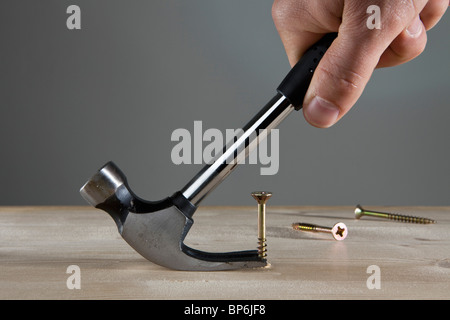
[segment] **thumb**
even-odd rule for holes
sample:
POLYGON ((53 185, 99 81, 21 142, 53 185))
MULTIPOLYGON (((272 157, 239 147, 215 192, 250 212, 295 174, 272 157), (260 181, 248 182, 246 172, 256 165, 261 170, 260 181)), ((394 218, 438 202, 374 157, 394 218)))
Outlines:
POLYGON ((315 71, 308 90, 303 101, 303 109, 304 117, 311 125, 322 128, 330 127, 342 118, 356 102, 361 95, 375 68, 383 51, 386 49, 384 45, 367 38, 363 39, 355 39, 354 35, 348 36, 344 33, 340 32, 337 37, 324 55, 315 71))

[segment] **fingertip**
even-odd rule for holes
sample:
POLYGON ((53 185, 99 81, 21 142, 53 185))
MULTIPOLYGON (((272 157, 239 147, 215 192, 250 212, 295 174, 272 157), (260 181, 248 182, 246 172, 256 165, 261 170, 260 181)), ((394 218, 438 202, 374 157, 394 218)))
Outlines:
POLYGON ((424 31, 424 26, 419 16, 416 16, 412 22, 406 29, 406 33, 412 38, 418 38, 424 31))
POLYGON ((420 17, 426 30, 432 29, 440 20, 444 15, 450 4, 450 1, 446 0, 432 0, 427 2, 427 3, 423 9, 420 13, 420 17))
POLYGON ((379 60, 377 67, 379 68, 396 66, 412 60, 421 54, 425 49, 427 42, 427 33, 425 27, 420 19, 416 18, 411 24, 392 41, 388 48, 384 51, 379 60))
POLYGON ((340 112, 340 108, 333 104, 333 103, 318 96, 314 96, 308 104, 304 106, 303 111, 304 116, 307 122, 316 127, 321 128, 326 128, 330 127, 336 123, 338 119, 340 112))

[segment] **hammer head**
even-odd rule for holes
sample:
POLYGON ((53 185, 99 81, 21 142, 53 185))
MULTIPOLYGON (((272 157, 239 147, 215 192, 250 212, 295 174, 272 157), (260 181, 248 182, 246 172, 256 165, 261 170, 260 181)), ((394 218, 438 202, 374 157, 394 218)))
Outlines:
POLYGON ((217 253, 200 251, 189 247, 184 244, 184 240, 193 223, 192 215, 197 208, 191 203, 179 192, 160 201, 146 201, 136 196, 129 188, 126 177, 114 163, 108 162, 81 188, 80 193, 85 200, 92 205, 109 213, 116 223, 120 234, 128 244, 149 261, 165 267, 177 270, 196 271, 214 271, 256 267, 263 267, 267 265, 267 261, 258 256, 257 250, 217 253))

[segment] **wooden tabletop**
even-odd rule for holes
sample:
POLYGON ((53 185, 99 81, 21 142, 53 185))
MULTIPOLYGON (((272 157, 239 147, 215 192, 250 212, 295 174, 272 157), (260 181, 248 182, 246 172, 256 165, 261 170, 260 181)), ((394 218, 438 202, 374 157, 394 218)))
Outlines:
MULTIPOLYGON (((0 299, 249 299, 450 299, 450 207, 376 207, 370 208, 435 219, 437 224, 425 225, 404 223, 364 216, 359 220, 354 219, 354 207, 268 207, 266 217, 269 268, 216 272, 186 272, 170 270, 151 263, 140 256, 121 238, 113 221, 105 212, 89 207, 0 207, 0 299), (336 241, 328 234, 309 233, 293 230, 291 226, 295 222, 303 222, 327 226, 343 221, 350 232, 344 241, 336 241)), ((200 207, 194 216, 194 224, 185 241, 187 245, 204 251, 227 251, 257 249, 257 214, 256 207, 200 207)))

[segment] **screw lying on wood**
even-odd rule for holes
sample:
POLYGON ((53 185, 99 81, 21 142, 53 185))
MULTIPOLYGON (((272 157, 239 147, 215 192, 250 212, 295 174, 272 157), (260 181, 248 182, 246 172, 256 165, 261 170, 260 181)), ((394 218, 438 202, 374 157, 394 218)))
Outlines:
POLYGON ((267 258, 267 248, 265 232, 265 209, 267 200, 272 196, 272 192, 259 191, 251 193, 253 197, 258 203, 258 254, 260 258, 267 258))
POLYGON ((340 222, 336 224, 332 227, 326 227, 318 226, 313 224, 301 223, 293 223, 292 226, 295 230, 307 231, 312 232, 319 232, 330 233, 333 235, 334 239, 339 241, 343 240, 347 237, 348 233, 348 229, 344 223, 340 222))
POLYGON ((354 212, 355 212, 355 217, 356 219, 360 219, 360 217, 364 215, 371 216, 388 219, 394 220, 402 222, 414 223, 423 224, 432 224, 436 223, 436 221, 431 219, 420 217, 410 216, 390 213, 368 210, 363 209, 360 205, 357 205, 354 212))

